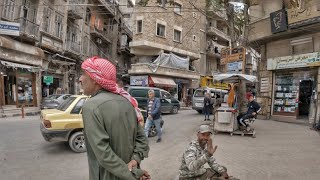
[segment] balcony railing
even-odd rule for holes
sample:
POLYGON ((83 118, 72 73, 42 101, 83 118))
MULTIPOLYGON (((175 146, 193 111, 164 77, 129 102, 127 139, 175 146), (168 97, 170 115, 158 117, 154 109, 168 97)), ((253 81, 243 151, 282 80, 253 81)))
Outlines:
POLYGON ((157 71, 153 72, 150 68, 148 64, 143 63, 139 63, 137 64, 133 64, 131 65, 131 69, 129 70, 129 74, 149 74, 162 75, 176 77, 194 79, 199 79, 200 75, 200 74, 194 71, 187 70, 168 67, 164 67, 160 66, 158 67, 157 71))
POLYGON ((66 43, 66 50, 70 52, 72 52, 78 54, 80 53, 80 44, 77 42, 72 42, 71 40, 67 40, 66 43))
POLYGON ((112 42, 113 37, 113 33, 112 31, 108 29, 104 31, 103 30, 99 30, 94 26, 92 26, 91 29, 90 33, 95 36, 101 38, 105 40, 105 41, 112 42))
POLYGON ((229 36, 225 33, 213 26, 208 26, 207 29, 208 32, 216 35, 220 37, 221 38, 222 38, 227 41, 231 41, 230 36, 229 36))
POLYGON ((20 32, 34 39, 38 39, 39 35, 39 25, 25 18, 19 18, 15 20, 16 22, 20 23, 20 32))
POLYGON ((70 5, 68 7, 68 16, 73 19, 82 19, 82 14, 84 11, 84 7, 80 5, 79 4, 78 6, 79 2, 78 0, 70 0, 69 3, 70 5))
POLYGON ((110 0, 99 0, 101 4, 103 4, 106 9, 114 16, 115 14, 115 3, 114 2, 110 2, 110 0))

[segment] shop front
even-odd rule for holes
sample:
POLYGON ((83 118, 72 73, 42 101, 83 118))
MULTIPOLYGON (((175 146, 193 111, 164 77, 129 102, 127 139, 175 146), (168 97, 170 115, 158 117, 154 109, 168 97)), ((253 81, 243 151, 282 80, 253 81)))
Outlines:
POLYGON ((1 60, 0 63, 1 68, 0 81, 1 92, 0 90, 1 103, 0 101, 1 106, 9 105, 13 105, 17 107, 21 107, 23 105, 27 107, 37 106, 36 80, 37 73, 33 71, 39 71, 39 68, 27 65, 20 64, 1 60))
POLYGON ((320 59, 318 53, 309 53, 309 54, 281 57, 270 59, 268 59, 268 70, 272 70, 273 78, 273 90, 271 111, 271 115, 273 119, 281 119, 281 117, 285 117, 289 119, 295 120, 300 119, 305 120, 314 118, 316 113, 316 98, 319 91, 317 84, 318 84, 318 72, 320 59))

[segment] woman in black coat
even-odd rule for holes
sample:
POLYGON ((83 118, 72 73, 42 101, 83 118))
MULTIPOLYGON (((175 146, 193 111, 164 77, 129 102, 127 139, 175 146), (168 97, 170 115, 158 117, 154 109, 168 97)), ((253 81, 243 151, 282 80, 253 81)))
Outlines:
POLYGON ((209 117, 212 110, 212 107, 210 95, 211 94, 207 93, 205 94, 204 103, 204 107, 203 112, 204 110, 205 117, 204 121, 208 120, 209 122, 210 120, 210 118, 209 117))

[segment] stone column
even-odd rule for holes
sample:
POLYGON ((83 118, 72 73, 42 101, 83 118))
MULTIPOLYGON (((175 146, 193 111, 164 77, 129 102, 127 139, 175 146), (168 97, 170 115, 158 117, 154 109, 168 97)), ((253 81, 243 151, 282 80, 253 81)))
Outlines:
POLYGON ((316 114, 314 122, 310 122, 313 123, 319 123, 320 113, 320 108, 319 103, 320 105, 320 98, 319 100, 320 94, 320 67, 318 67, 318 73, 316 83, 317 81, 317 89, 315 100, 316 105, 315 106, 316 111, 315 114, 316 114))

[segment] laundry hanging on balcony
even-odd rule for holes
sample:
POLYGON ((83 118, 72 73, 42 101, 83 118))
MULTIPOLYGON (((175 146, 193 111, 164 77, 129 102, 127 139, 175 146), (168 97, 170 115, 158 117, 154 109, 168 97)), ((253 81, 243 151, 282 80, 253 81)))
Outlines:
POLYGON ((154 62, 149 64, 149 68, 150 68, 152 72, 156 72, 159 66, 166 67, 174 68, 179 69, 183 69, 188 70, 189 68, 189 57, 185 58, 180 57, 172 53, 169 54, 165 53, 161 53, 154 62))

